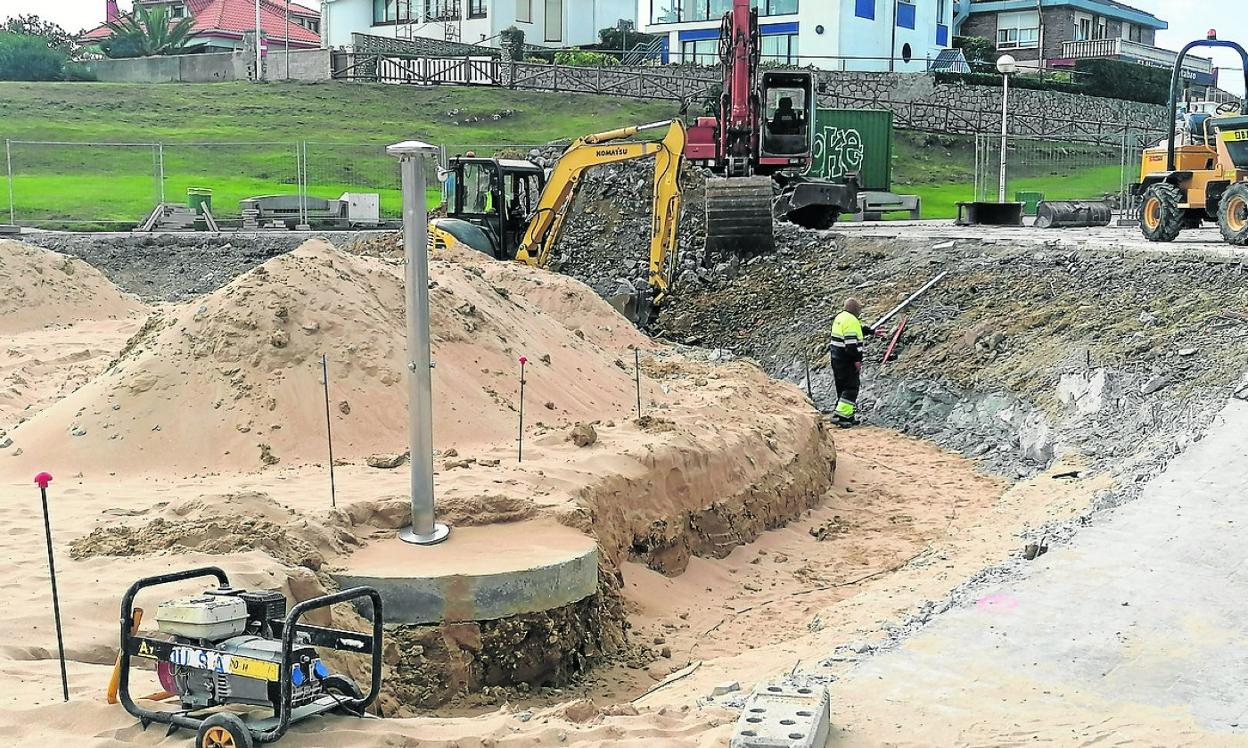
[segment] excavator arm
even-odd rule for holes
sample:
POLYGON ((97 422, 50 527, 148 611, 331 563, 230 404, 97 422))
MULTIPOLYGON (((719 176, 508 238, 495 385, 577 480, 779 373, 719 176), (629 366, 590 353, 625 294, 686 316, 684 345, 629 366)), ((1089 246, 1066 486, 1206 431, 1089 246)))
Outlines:
POLYGON ((655 157, 655 169, 651 231, 649 241, 649 281, 655 305, 661 303, 670 283, 668 267, 674 260, 681 203, 679 177, 686 144, 685 126, 677 119, 589 135, 576 140, 562 155, 552 173, 517 251, 516 259, 538 267, 547 267, 566 218, 567 212, 585 171, 596 166, 655 157), (663 141, 630 141, 639 133, 669 127, 663 141))

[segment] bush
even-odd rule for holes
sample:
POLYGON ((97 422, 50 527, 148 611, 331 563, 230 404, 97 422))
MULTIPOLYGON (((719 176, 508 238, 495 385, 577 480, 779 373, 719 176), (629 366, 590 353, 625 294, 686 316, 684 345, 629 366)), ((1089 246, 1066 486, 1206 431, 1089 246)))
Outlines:
POLYGON ((1172 70, 1150 67, 1133 63, 1114 60, 1092 59, 1077 61, 1075 68, 1081 86, 1085 92, 1091 95, 1132 100, 1147 103, 1168 104, 1172 70))
POLYGON ((982 37, 969 37, 961 36, 954 38, 953 47, 957 49, 962 49, 969 66, 974 73, 996 73, 996 61, 999 55, 994 43, 990 39, 982 37))
POLYGON ((525 57, 525 36, 524 31, 514 26, 512 26, 500 32, 500 46, 510 52, 512 61, 522 61, 525 57))
POLYGON ((45 40, 41 37, 4 31, 0 31, 0 80, 33 81, 53 81, 62 79, 68 55, 64 50, 50 48, 45 40))
POLYGON ((560 51, 555 54, 554 61, 558 64, 591 67, 617 65, 621 62, 618 57, 609 54, 584 50, 571 50, 569 51, 560 51))
MULTIPOLYGON (((1082 86, 1072 82, 1055 79, 1046 79, 1032 76, 1016 75, 1011 78, 1010 84, 1011 88, 1056 91, 1071 93, 1084 93, 1082 86)), ((1002 83, 1002 76, 998 73, 978 73, 964 74, 940 72, 935 74, 935 79, 938 84, 964 84, 1001 87, 1002 83)))

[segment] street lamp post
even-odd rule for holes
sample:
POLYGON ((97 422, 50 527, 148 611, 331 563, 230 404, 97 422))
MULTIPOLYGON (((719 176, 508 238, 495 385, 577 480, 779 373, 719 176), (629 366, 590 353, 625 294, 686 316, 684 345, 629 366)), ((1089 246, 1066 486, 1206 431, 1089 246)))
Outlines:
POLYGON ((1008 138, 1008 112, 1009 80, 1011 75, 1017 72, 1018 66, 1015 58, 1007 54, 999 58, 996 65, 1003 78, 1002 115, 1000 153, 999 197, 998 202, 1002 203, 1006 202, 1007 177, 1006 159, 1008 138))
POLYGON ((425 180, 425 159, 440 152, 438 147, 422 142, 408 141, 387 147, 387 153, 400 159, 403 205, 404 238, 406 262, 407 344, 409 399, 410 492, 412 525, 400 531, 399 536, 404 542, 420 545, 432 545, 447 539, 449 528, 435 521, 434 498, 432 425, 432 370, 429 307, 429 278, 427 236, 428 231, 425 180))
POLYGON ((256 47, 255 68, 255 78, 258 83, 262 78, 262 66, 261 35, 262 31, 261 24, 261 7, 260 0, 256 0, 255 5, 255 43, 256 47))

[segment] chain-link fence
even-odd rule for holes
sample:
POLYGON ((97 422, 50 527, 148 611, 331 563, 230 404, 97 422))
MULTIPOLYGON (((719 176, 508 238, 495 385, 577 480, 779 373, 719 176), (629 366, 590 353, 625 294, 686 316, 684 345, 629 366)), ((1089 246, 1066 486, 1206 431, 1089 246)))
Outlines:
MULTIPOLYGON (((401 220, 401 187, 397 160, 386 153, 386 144, 300 142, 103 144, 6 140, 3 165, 4 184, 0 186, 0 222, 39 227, 128 230, 140 224, 161 203, 189 204, 188 191, 211 190, 211 212, 224 229, 242 224, 240 201, 253 197, 278 195, 298 198, 302 223, 315 216, 316 199, 333 200, 348 192, 376 193, 380 199, 381 221, 401 220)), ((437 169, 429 168, 427 190, 431 206, 442 201, 437 169)))
MULTIPOLYGON (((1142 151, 1151 145, 1149 136, 1142 133, 1126 133, 1112 142, 1091 143, 1087 142, 1010 137, 1007 142, 1005 164, 1005 196, 1007 200, 1017 200, 1032 204, 1039 200, 1108 200, 1115 209, 1126 210, 1130 207, 1129 186, 1140 178, 1142 151)), ((996 201, 999 195, 1001 180, 1001 139, 999 135, 980 135, 976 137, 974 191, 976 200, 996 201)))

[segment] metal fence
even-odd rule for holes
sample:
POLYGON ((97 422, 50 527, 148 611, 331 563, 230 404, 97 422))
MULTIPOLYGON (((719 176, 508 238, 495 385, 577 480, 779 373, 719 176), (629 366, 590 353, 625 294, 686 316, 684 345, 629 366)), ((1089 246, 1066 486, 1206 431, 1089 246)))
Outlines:
MULTIPOLYGON (((159 203, 185 203, 188 189, 212 189, 212 213, 221 222, 241 221, 240 200, 267 195, 287 195, 308 198, 336 199, 344 192, 366 192, 379 194, 382 220, 401 220, 402 200, 397 160, 386 154, 386 144, 301 142, 229 143, 82 143, 5 140, 4 184, 0 191, 0 221, 36 227, 128 229, 139 224, 159 203)), ((430 202, 441 198, 436 169, 428 169, 430 202)))
MULTIPOLYGON (((1033 193, 1047 200, 1109 200, 1115 209, 1128 210, 1131 206, 1129 187, 1140 175, 1142 151, 1154 142, 1153 135, 1129 131, 1114 139, 1098 143, 1087 143, 1064 140, 1010 137, 1006 148, 1006 199, 1015 200, 1023 193, 1033 193)), ((976 139, 974 192, 976 200, 996 201, 999 193, 1000 179, 1001 139, 999 135, 977 135, 976 139)))

